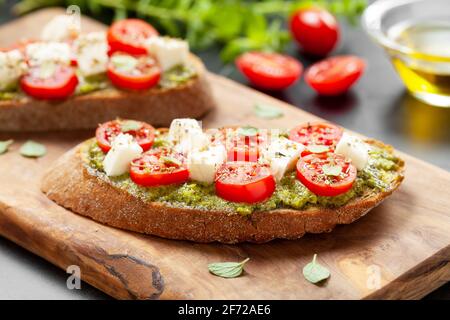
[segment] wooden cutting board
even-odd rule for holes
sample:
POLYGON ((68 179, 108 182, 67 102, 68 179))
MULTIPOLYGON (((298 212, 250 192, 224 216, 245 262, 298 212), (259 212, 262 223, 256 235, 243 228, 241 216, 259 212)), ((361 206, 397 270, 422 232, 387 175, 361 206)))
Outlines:
MULTIPOLYGON (((337 227, 332 233, 306 236, 296 241, 275 241, 264 245, 248 244, 234 245, 204 244, 167 240, 123 231, 102 225, 63 209, 46 198, 39 190, 39 180, 45 168, 68 149, 94 133, 92 132, 35 134, 0 134, 0 140, 12 138, 16 141, 8 153, 0 156, 0 234, 63 269, 71 265, 80 265, 82 279, 115 298, 162 299, 366 299, 375 298, 392 299, 403 298, 412 299, 421 297, 450 280, 450 173, 407 155, 402 155, 406 161, 406 178, 399 191, 363 218, 351 225, 337 227), (234 279, 223 279, 208 274, 207 263, 221 261, 239 261, 250 256, 244 276, 234 279), (321 286, 310 284, 302 277, 301 268, 312 259, 313 253, 318 253, 318 260, 332 271, 330 279, 321 286), (49 153, 41 159, 27 159, 19 156, 18 147, 29 138, 45 144, 49 153)), ((210 74, 210 80, 220 108, 212 112, 203 120, 206 127, 239 124, 250 124, 262 127, 291 127, 301 122, 318 118, 291 106, 221 77, 210 74), (284 111, 284 117, 274 120, 260 120, 251 113, 255 102, 266 103, 278 106, 284 111)), ((0 28, 0 46, 24 36, 35 36, 41 27, 51 16, 60 13, 61 9, 47 9, 27 16, 0 28)), ((83 19, 83 29, 100 29, 105 27, 89 19, 83 19)))

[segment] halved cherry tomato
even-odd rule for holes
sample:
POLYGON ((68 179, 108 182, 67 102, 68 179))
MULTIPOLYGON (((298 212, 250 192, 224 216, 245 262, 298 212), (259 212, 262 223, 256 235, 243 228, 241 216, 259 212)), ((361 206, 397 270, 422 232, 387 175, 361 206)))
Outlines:
POLYGON ((156 29, 148 23, 139 19, 124 19, 116 22, 112 24, 107 33, 107 37, 110 48, 110 53, 118 51, 136 55, 146 54, 147 51, 144 45, 144 40, 150 37, 159 35, 156 29))
POLYGON ((295 59, 289 56, 275 53, 257 52, 247 52, 236 59, 236 64, 239 70, 256 86, 264 89, 273 90, 281 90, 293 84, 297 80, 298 80, 303 70, 303 67, 301 63, 295 59))
POLYGON ((343 134, 343 129, 333 124, 329 123, 308 123, 303 124, 296 127, 291 130, 289 135, 289 139, 297 142, 302 144, 306 146, 312 145, 323 146, 327 146, 334 147, 341 138, 343 134))
POLYGON ((153 149, 144 154, 139 158, 132 161, 130 171, 130 177, 136 184, 144 186, 153 186, 173 184, 179 184, 187 181, 189 177, 189 172, 185 164, 185 159, 181 153, 177 153, 166 148, 160 148, 156 149, 153 149))
POLYGON ((149 150, 153 144, 155 135, 155 129, 150 125, 146 123, 132 120, 123 120, 119 119, 104 123, 99 126, 96 131, 96 136, 97 142, 102 151, 106 153, 111 149, 111 143, 114 138, 121 133, 125 133, 129 134, 133 136, 144 151, 149 150))
POLYGON ((304 52, 312 55, 325 56, 334 49, 339 39, 340 29, 337 21, 329 12, 323 9, 315 7, 311 7, 298 10, 290 17, 290 30, 299 45, 304 52))
POLYGON ((301 183, 316 195, 325 196, 336 196, 350 190, 356 178, 357 171, 355 167, 351 164, 350 160, 346 160, 343 156, 333 153, 324 153, 320 154, 313 154, 300 158, 297 164, 297 176, 301 183), (325 170, 327 166, 328 170, 325 170))
POLYGON ((314 90, 323 95, 338 95, 343 93, 350 89, 350 88, 360 77, 364 71, 366 63, 362 59, 355 56, 337 56, 326 59, 315 64, 308 69, 305 76, 306 81, 314 90))
POLYGON ((122 89, 135 90, 141 90, 148 89, 158 84, 161 74, 161 70, 154 59, 148 55, 132 56, 125 53, 115 52, 109 61, 107 73, 109 78, 114 85, 122 89))
POLYGON ((253 203, 264 201, 272 195, 275 190, 275 180, 271 173, 269 168, 258 163, 237 161, 238 162, 228 162, 219 167, 216 173, 215 184, 216 194, 223 199, 234 202, 253 203))
POLYGON ((76 74, 71 67, 62 65, 54 65, 46 67, 32 67, 27 74, 22 77, 20 82, 22 90, 27 94, 38 99, 63 99, 72 95, 76 88, 78 81, 76 74))

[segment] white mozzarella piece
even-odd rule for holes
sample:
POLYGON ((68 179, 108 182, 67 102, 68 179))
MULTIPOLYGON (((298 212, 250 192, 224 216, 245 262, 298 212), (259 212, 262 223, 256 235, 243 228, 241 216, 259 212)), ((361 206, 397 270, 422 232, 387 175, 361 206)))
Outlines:
POLYGON ((72 55, 70 46, 66 43, 54 42, 39 42, 37 43, 31 43, 26 46, 26 55, 30 66, 40 66, 44 64, 60 63, 63 64, 68 65, 70 64, 72 55))
POLYGON ((68 15, 58 15, 52 19, 46 24, 42 30, 41 35, 41 39, 44 41, 62 41, 73 40, 79 35, 80 31, 80 25, 77 20, 73 17, 68 15))
POLYGON ((17 86, 19 78, 26 72, 27 68, 24 58, 22 54, 19 50, 13 50, 5 52, 0 52, 0 91, 5 91, 13 89, 17 86))
POLYGON ((193 151, 201 149, 206 147, 210 142, 210 137, 206 134, 202 132, 198 132, 194 131, 187 135, 178 143, 174 145, 174 149, 177 151, 182 153, 189 157, 189 156, 193 151))
POLYGON ((187 42, 183 40, 173 38, 165 37, 151 37, 146 40, 145 45, 148 52, 156 58, 163 71, 168 70, 178 65, 184 65, 187 63, 189 55, 189 47, 187 42))
POLYGON ((171 123, 169 130, 169 138, 172 142, 176 144, 181 142, 191 135, 196 135, 194 134, 202 133, 202 129, 198 121, 194 119, 188 118, 181 118, 177 119, 174 119, 171 123))
POLYGON ((89 76, 98 74, 106 72, 107 68, 108 60, 108 46, 106 34, 105 32, 93 32, 80 36, 75 43, 78 66, 81 73, 85 76, 89 76))
POLYGON ((112 141, 111 148, 108 152, 103 162, 105 173, 109 176, 117 176, 125 173, 129 171, 130 164, 132 160, 137 158, 142 154, 143 150, 131 135, 121 133, 112 141))
POLYGON ((346 133, 344 133, 342 137, 336 146, 335 153, 340 154, 351 160, 353 165, 359 170, 362 170, 367 164, 369 157, 369 152, 370 148, 364 141, 357 137, 346 133))
POLYGON ((283 137, 273 139, 267 147, 262 153, 261 161, 269 164, 272 173, 277 181, 281 180, 287 171, 291 170, 295 167, 296 163, 305 147, 301 144, 283 137))
POLYGON ((189 170, 191 179, 197 181, 210 184, 214 182, 217 167, 224 163, 226 161, 227 155, 225 147, 222 145, 215 145, 209 147, 202 150, 196 150, 192 152, 189 158, 188 165, 189 170))

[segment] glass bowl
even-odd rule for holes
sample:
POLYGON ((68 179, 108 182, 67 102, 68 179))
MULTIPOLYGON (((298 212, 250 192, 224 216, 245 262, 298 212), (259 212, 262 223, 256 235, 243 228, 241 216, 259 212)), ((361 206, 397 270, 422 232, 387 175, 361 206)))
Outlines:
POLYGON ((444 107, 450 107, 450 0, 378 0, 369 6, 362 15, 362 24, 367 33, 378 43, 385 48, 394 66, 410 93, 418 99, 428 104, 444 107))

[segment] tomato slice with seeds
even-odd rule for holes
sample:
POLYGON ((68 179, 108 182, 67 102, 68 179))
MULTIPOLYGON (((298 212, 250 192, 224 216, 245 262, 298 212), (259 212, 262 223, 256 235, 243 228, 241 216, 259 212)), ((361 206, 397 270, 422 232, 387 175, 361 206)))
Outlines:
MULTIPOLYGON (((289 135, 289 139, 305 145, 307 150, 309 146, 330 146, 330 151, 334 150, 334 147, 341 138, 343 134, 343 129, 333 124, 329 123, 308 123, 303 124, 296 127, 291 130, 289 135)), ((313 153, 312 151, 309 153, 313 153)))
POLYGON ((288 87, 298 80, 303 70, 303 67, 301 63, 295 59, 289 56, 275 53, 259 52, 247 52, 236 59, 236 64, 238 68, 254 85, 263 89, 272 90, 280 90, 288 87))
POLYGON ((131 90, 143 90, 151 88, 158 84, 161 74, 161 70, 154 59, 147 55, 133 56, 125 53, 117 52, 112 56, 108 65, 107 74, 112 83, 119 88, 131 90))
POLYGON ((227 162, 220 166, 216 173, 215 182, 215 189, 218 196, 226 200, 234 202, 251 203, 261 202, 269 198, 275 190, 275 180, 268 167, 257 163, 251 162, 235 161, 237 162, 227 162))
POLYGON ((361 76, 364 71, 366 63, 361 58, 354 56, 336 56, 321 61, 315 64, 308 69, 305 75, 305 81, 316 91, 322 95, 328 95, 330 96, 342 94, 350 89, 350 88, 361 76))
POLYGON ((111 143, 118 134, 123 133, 132 135, 136 140, 138 144, 142 147, 143 151, 149 150, 153 144, 155 135, 155 129, 150 125, 146 123, 132 120, 115 120, 104 123, 99 126, 96 131, 96 135, 97 143, 103 152, 107 153, 111 148, 111 143))
POLYGON ((107 33, 107 37, 110 48, 110 53, 118 51, 126 52, 130 54, 139 55, 148 53, 143 42, 150 37, 159 35, 156 29, 148 23, 139 19, 123 19, 112 24, 107 33))
POLYGON ((186 161, 183 155, 167 148, 156 148, 158 149, 153 149, 144 154, 139 158, 132 161, 130 169, 130 177, 136 184, 144 186, 156 186, 174 184, 180 184, 186 182, 189 178, 189 172, 186 165, 186 161))
POLYGON ((351 161, 346 159, 341 155, 333 153, 323 153, 321 154, 313 154, 300 158, 297 164, 297 176, 301 183, 315 194, 321 196, 336 196, 346 192, 351 189, 356 178, 357 172, 356 168, 351 163, 351 161))
POLYGON ((23 91, 27 94, 37 99, 45 99, 49 100, 54 99, 64 99, 72 95, 74 92, 78 83, 78 79, 74 71, 71 67, 62 65, 49 65, 45 67, 41 66, 31 68, 28 73, 21 78, 20 84, 23 91))

